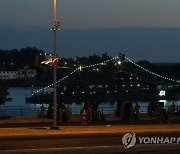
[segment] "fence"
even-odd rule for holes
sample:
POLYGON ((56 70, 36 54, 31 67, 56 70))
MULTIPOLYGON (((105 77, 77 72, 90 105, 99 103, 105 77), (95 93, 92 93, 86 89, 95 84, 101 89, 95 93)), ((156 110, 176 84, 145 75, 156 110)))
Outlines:
MULTIPOLYGON (((0 116, 24 116, 39 115, 40 113, 40 108, 25 108, 13 109, 3 108, 1 109, 0 110, 0 116)), ((105 114, 115 114, 116 112, 116 108, 112 107, 103 107, 98 109, 105 114)), ((72 114, 80 114, 80 110, 83 108, 79 107, 72 107, 71 110, 72 110, 72 114)), ((140 113, 147 113, 147 106, 141 106, 140 111, 140 113)), ((180 106, 177 106, 176 109, 176 111, 179 111, 180 110, 180 106)), ((45 108, 45 114, 47 114, 48 108, 45 108)), ((164 109, 168 110, 168 106, 164 106, 164 109)))
POLYGON ((23 116, 34 115, 38 115, 39 111, 40 110, 36 108, 32 109, 27 109, 23 108, 19 109, 10 109, 6 108, 4 109, 0 109, 0 116, 23 116))

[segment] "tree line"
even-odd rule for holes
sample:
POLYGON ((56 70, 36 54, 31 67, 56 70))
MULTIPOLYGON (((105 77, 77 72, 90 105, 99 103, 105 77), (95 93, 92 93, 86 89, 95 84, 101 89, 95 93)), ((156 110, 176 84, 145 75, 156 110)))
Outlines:
POLYGON ((40 63, 45 57, 44 58, 44 53, 43 51, 38 49, 34 47, 28 47, 17 50, 19 49, 4 50, 0 50, 0 70, 6 70, 11 69, 9 70, 17 69, 21 69, 25 67, 26 66, 28 66, 32 68, 38 67, 40 63))
MULTIPOLYGON (((0 70, 10 70, 21 69, 28 65, 29 68, 33 68, 37 69, 37 75, 36 79, 41 81, 46 80, 51 82, 52 78, 52 68, 49 66, 41 65, 41 61, 42 61, 52 56, 50 54, 46 55, 46 53, 42 50, 35 47, 28 47, 19 49, 4 50, 0 50, 0 70)), ((102 62, 108 60, 112 58, 108 53, 103 53, 102 55, 98 55, 94 53, 93 55, 81 57, 71 58, 60 58, 60 60, 57 67, 58 67, 58 76, 59 78, 65 76, 65 75, 81 65, 85 66, 102 62)), ((106 76, 111 76, 112 72, 115 70, 122 69, 127 72, 134 73, 141 77, 146 78, 150 77, 149 76, 149 75, 130 63, 126 61, 124 61, 123 66, 121 66, 115 65, 116 61, 111 61, 104 67, 99 68, 99 72, 92 71, 91 75, 86 71, 84 69, 84 76, 88 75, 88 76, 95 76, 95 78, 103 78, 101 77, 106 78, 106 76)), ((168 78, 180 79, 180 63, 172 65, 173 64, 156 65, 158 64, 151 63, 145 60, 140 61, 136 63, 147 69, 163 76, 170 77, 168 78)))

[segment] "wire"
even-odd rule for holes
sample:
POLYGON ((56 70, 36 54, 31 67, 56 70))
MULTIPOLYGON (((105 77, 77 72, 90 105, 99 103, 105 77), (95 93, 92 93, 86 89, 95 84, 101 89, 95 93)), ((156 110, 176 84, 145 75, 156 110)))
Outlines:
MULTIPOLYGON (((114 60, 119 59, 119 56, 117 56, 115 57, 110 59, 102 62, 91 65, 83 66, 81 66, 81 69, 88 69, 93 67, 100 66, 104 64, 114 60)), ((58 80, 56 83, 59 83, 65 80, 78 71, 80 71, 80 67, 77 67, 76 69, 64 77, 58 80)), ((45 87, 41 89, 35 91, 31 94, 33 95, 41 92, 48 88, 52 87, 54 85, 52 84, 50 85, 45 87)))
POLYGON ((127 57, 125 57, 125 59, 139 68, 145 71, 146 72, 147 72, 153 75, 163 79, 175 82, 179 82, 178 83, 180 82, 179 80, 177 80, 163 76, 148 70, 149 69, 146 69, 142 67, 136 63, 132 61, 132 60, 127 57))

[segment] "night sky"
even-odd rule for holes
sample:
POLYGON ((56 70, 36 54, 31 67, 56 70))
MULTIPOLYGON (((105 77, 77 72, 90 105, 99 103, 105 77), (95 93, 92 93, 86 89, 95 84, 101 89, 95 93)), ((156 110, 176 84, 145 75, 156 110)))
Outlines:
MULTIPOLYGON (((124 52, 129 57, 135 60, 145 59, 154 62, 180 62, 180 45, 179 41, 180 37, 180 0, 58 0, 58 9, 57 18, 61 20, 61 29, 58 33, 58 52, 60 57, 70 57, 91 55, 92 53, 100 54, 107 51, 110 55, 115 56, 120 52, 124 52)), ((48 52, 53 49, 52 39, 52 35, 49 30, 53 25, 53 0, 0 0, 0 49, 5 49, 20 48, 28 46, 35 46, 48 52)))

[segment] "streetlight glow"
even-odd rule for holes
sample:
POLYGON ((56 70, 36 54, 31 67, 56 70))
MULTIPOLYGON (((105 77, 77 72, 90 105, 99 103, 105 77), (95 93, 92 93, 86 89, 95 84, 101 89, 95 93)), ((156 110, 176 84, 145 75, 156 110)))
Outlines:
POLYGON ((120 64, 121 66, 122 62, 120 60, 117 62, 119 66, 120 64))

